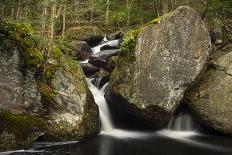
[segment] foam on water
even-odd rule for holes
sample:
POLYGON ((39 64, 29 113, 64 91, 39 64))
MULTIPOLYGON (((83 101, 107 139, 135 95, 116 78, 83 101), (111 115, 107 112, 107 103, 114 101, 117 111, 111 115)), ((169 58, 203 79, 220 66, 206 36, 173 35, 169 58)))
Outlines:
POLYGON ((113 130, 113 127, 110 114, 107 103, 104 97, 104 89, 106 88, 107 84, 106 85, 101 88, 103 89, 99 89, 96 87, 90 82, 92 80, 88 80, 89 88, 91 91, 94 97, 96 103, 99 107, 100 117, 102 127, 102 131, 106 131, 109 132, 113 130))
POLYGON ((110 40, 112 41, 108 41, 104 43, 92 48, 93 55, 94 54, 99 53, 100 52, 100 48, 106 45, 113 46, 118 46, 120 44, 120 40, 110 40))
POLYGON ((79 61, 79 63, 84 64, 89 62, 89 59, 87 59, 83 61, 79 61))

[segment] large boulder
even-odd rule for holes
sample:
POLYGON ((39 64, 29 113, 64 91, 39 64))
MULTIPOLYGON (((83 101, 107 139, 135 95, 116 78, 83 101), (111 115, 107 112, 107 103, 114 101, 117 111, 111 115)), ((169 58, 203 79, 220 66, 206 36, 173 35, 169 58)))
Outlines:
POLYGON ((22 59, 20 59, 21 55, 17 47, 15 42, 4 37, 0 39, 0 96, 0 150, 9 149, 17 149, 17 148, 31 145, 31 143, 43 134, 43 123, 37 117, 33 116, 37 113, 43 113, 44 110, 41 101, 41 96, 37 89, 37 85, 34 76, 34 72, 27 69, 23 69, 22 59))
POLYGON ((202 122, 202 124, 211 129, 224 133, 228 134, 232 134, 232 46, 224 49, 219 53, 226 53, 223 51, 230 51, 230 52, 218 58, 213 62, 213 66, 206 72, 203 78, 199 84, 193 88, 187 93, 186 98, 188 100, 188 104, 191 108, 199 117, 202 122))
POLYGON ((144 122, 151 127, 162 127, 166 125, 172 114, 173 114, 180 103, 186 90, 190 86, 196 81, 203 70, 208 60, 211 50, 210 36, 205 24, 196 11, 188 7, 179 7, 177 10, 149 23, 144 27, 130 32, 126 35, 122 44, 122 50, 117 61, 117 64, 110 80, 109 90, 106 94, 106 97, 113 112, 119 117, 123 115, 123 110, 125 110, 124 114, 132 122, 138 123, 139 121, 144 122), (134 41, 137 38, 135 51, 133 51, 134 41), (138 32, 139 30, 138 36, 132 36, 138 32), (117 108, 118 112, 114 112, 117 108))
POLYGON ((82 70, 78 63, 70 58, 62 55, 62 52, 58 50, 52 50, 53 57, 57 59, 55 64, 50 64, 43 60, 43 54, 34 46, 33 39, 29 40, 32 36, 26 32, 26 27, 22 24, 12 24, 5 21, 0 29, 1 38, 0 39, 0 122, 0 150, 7 150, 27 148, 31 147, 33 141, 42 136, 46 140, 54 140, 58 141, 67 140, 79 140, 96 134, 100 131, 99 122, 99 111, 92 94, 89 89, 82 70))
POLYGON ((39 77, 38 84, 39 89, 42 94, 44 104, 48 104, 46 108, 48 113, 46 121, 47 125, 47 130, 44 135, 44 138, 48 140, 57 140, 61 141, 72 140, 79 140, 90 136, 95 135, 100 131, 99 120, 99 114, 98 107, 95 103, 93 96, 89 89, 85 78, 86 78, 78 62, 70 58, 63 56, 59 61, 57 65, 52 65, 47 67, 45 71, 45 76, 39 77))

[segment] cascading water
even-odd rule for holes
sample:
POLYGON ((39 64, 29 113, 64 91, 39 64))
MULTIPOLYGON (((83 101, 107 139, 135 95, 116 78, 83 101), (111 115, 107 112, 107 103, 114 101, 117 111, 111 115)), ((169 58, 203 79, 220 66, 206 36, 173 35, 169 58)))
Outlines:
POLYGON ((168 124, 168 129, 172 130, 181 131, 192 131, 196 130, 196 124, 191 114, 185 111, 180 111, 178 115, 174 116, 173 115, 168 124))
POLYGON ((101 89, 99 89, 92 84, 90 79, 89 81, 88 79, 89 87, 89 88, 93 94, 96 104, 99 106, 100 118, 103 132, 104 131, 105 131, 109 132, 113 130, 113 127, 110 114, 106 101, 104 97, 104 91, 108 84, 107 82, 101 89))
POLYGON ((106 42, 105 42, 97 46, 92 48, 93 54, 99 53, 101 50, 100 51, 101 47, 108 45, 111 46, 118 46, 120 44, 120 40, 111 40, 106 42))

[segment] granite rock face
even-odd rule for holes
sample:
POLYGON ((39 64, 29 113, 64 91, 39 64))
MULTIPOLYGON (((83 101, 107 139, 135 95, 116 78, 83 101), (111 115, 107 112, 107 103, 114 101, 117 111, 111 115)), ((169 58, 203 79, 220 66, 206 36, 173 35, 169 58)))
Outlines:
POLYGON ((79 140, 97 134, 100 130, 99 112, 98 107, 95 103, 93 96, 88 87, 83 71, 77 61, 63 55, 60 55, 59 60, 56 61, 57 64, 53 64, 45 63, 39 67, 31 66, 28 65, 23 54, 23 50, 17 42, 6 34, 2 34, 3 37, 0 38, 0 150, 4 150, 25 149, 31 147, 33 141, 42 136, 48 141, 79 140))
MULTIPOLYGON (((230 51, 230 52, 220 57, 213 62, 214 67, 207 71, 204 76, 201 82, 187 93, 186 97, 188 100, 188 104, 195 113, 197 114, 204 125, 209 128, 226 134, 232 134, 232 76, 232 49, 230 45, 230 48, 224 50, 230 51)), ((224 53, 221 50, 220 53, 224 53)))
POLYGON ((164 127, 180 103, 187 88, 193 84, 198 78, 200 74, 204 69, 211 51, 211 46, 209 34, 205 24, 196 11, 188 7, 180 7, 176 10, 161 17, 158 23, 150 25, 140 29, 137 38, 135 52, 130 54, 124 53, 120 54, 118 60, 117 64, 110 81, 110 88, 106 95, 110 105, 114 109, 126 107, 130 109, 130 113, 136 116, 146 123, 150 126, 164 127), (130 61, 130 55, 134 55, 134 61, 130 61), (121 100, 117 100, 117 103, 114 102, 115 98, 121 98, 121 100))
POLYGON ((2 38, 0 41, 0 95, 0 125, 1 123, 0 132, 0 149, 15 149, 21 146, 28 146, 34 140, 43 134, 43 132, 38 126, 40 123, 37 124, 37 121, 33 120, 27 122, 21 123, 22 119, 28 118, 32 119, 32 115, 38 114, 43 111, 43 106, 41 100, 41 95, 37 89, 37 85, 34 76, 35 72, 31 70, 24 68, 19 49, 17 47, 15 42, 7 38, 2 38), (23 129, 20 127, 28 127, 29 125, 31 129, 23 129), (26 115, 30 113, 31 117, 26 115), (17 114, 19 117, 15 118, 17 114), (30 125, 34 123, 31 127, 30 125))
POLYGON ((100 124, 98 107, 95 103, 93 96, 89 89, 83 72, 79 64, 73 60, 69 58, 64 57, 60 62, 61 67, 56 68, 52 76, 50 86, 54 91, 54 95, 49 96, 45 96, 45 98, 49 104, 48 108, 49 112, 48 125, 49 123, 48 131, 47 135, 52 138, 56 140, 73 140, 82 139, 89 136, 97 134, 100 130, 100 124))

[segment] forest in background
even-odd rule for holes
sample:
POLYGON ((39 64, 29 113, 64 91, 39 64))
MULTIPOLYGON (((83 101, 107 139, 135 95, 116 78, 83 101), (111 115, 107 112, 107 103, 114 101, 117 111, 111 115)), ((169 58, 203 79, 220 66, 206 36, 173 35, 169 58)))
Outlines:
POLYGON ((197 10, 201 16, 207 23, 210 30, 217 33, 225 43, 229 35, 231 35, 232 19, 231 20, 232 8, 232 0, 0 0, 0 16, 12 20, 25 22, 31 24, 34 29, 36 34, 39 34, 44 41, 50 40, 50 45, 54 40, 54 36, 61 36, 64 38, 66 29, 83 25, 97 26, 105 33, 117 31, 126 31, 131 28, 143 25, 145 23, 164 14, 174 10, 179 6, 189 6, 197 10))

